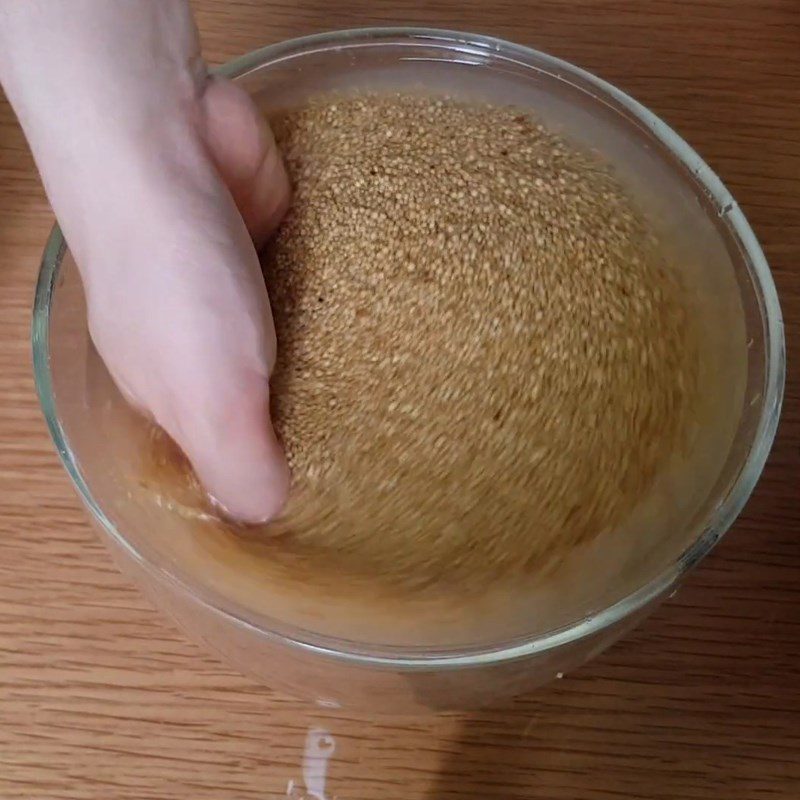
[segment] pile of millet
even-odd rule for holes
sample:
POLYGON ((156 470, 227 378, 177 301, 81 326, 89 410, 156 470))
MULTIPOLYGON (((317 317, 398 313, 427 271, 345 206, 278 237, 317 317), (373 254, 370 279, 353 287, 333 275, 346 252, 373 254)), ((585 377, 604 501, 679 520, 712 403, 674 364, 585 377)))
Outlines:
POLYGON ((697 351, 686 289, 630 194, 602 159, 546 128, 527 110, 410 93, 320 96, 271 120, 295 188, 292 209, 264 255, 264 270, 276 325, 279 359, 271 382, 273 419, 293 472, 293 489, 284 517, 264 530, 248 531, 247 538, 273 537, 273 548, 325 570, 413 590, 445 585, 480 587, 549 569, 574 548, 622 525, 687 439, 697 387, 697 351))

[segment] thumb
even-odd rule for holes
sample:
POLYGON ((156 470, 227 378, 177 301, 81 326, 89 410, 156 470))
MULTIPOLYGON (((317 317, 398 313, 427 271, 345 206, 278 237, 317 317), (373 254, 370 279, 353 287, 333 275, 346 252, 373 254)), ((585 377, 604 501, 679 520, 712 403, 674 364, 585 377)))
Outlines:
POLYGON ((175 414, 161 423, 190 461, 198 478, 214 504, 227 516, 246 523, 260 523, 276 517, 282 509, 288 493, 290 477, 283 452, 270 422, 268 385, 266 377, 253 372, 233 377, 227 377, 203 400, 195 395, 190 403, 186 399, 194 394, 189 386, 181 387, 175 414))
POLYGON ((115 261, 84 259, 82 273, 86 285, 92 337, 114 380, 132 402, 159 424, 185 453, 204 488, 227 514, 244 522, 262 522, 279 514, 288 491, 289 472, 269 416, 269 376, 274 362, 276 345, 268 298, 257 257, 243 220, 213 167, 202 162, 187 163, 190 143, 186 142, 180 171, 168 170, 163 180, 159 169, 145 177, 140 169, 134 192, 129 183, 125 200, 138 210, 134 220, 110 202, 98 209, 92 237, 103 236, 102 248, 93 243, 91 250, 121 254, 115 261))

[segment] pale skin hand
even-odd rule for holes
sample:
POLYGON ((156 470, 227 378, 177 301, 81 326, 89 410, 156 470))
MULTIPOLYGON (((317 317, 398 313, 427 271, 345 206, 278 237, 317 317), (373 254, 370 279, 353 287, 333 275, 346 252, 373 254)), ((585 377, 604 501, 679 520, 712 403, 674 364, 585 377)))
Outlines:
POLYGON ((270 131, 247 96, 232 84, 208 77, 199 53, 197 34, 186 0, 4 0, 0 9, 0 80, 23 125, 52 204, 80 270, 86 291, 92 338, 115 381, 128 400, 159 423, 184 450, 210 495, 232 516, 251 523, 275 517, 284 504, 290 479, 284 457, 269 421, 269 376, 274 363, 276 345, 269 304, 253 241, 260 243, 278 223, 289 202, 289 183, 270 131))

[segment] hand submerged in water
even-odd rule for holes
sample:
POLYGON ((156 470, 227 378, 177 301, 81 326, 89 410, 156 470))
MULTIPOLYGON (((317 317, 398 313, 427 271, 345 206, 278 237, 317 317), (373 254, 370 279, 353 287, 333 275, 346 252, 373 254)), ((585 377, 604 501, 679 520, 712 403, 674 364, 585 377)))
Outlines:
POLYGON ((152 4, 151 0, 31 0, 0 9, 0 77, 26 132, 52 204, 80 270, 86 291, 91 336, 115 381, 128 400, 164 428, 187 455, 206 490, 228 514, 246 522, 264 521, 279 513, 288 493, 289 470, 269 420, 269 378, 275 359, 276 343, 269 303, 254 244, 261 244, 279 222, 289 203, 289 182, 269 128, 247 95, 231 83, 207 76, 188 5, 182 1, 152 4))

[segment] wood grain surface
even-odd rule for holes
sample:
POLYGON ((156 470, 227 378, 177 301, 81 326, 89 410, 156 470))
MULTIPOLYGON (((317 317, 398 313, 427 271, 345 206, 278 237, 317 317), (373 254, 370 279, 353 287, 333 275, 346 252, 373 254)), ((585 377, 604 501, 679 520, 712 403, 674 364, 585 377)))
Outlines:
POLYGON ((693 573, 683 589, 640 629, 593 663, 534 695, 482 713, 393 723, 369 716, 319 714, 303 704, 250 684, 186 642, 118 573, 88 525, 46 434, 34 393, 29 353, 29 318, 38 261, 52 218, 25 144, 6 102, 0 100, 0 799, 259 800, 303 795, 302 753, 308 729, 327 729, 336 746, 328 770, 327 800, 412 800, 416 798, 527 798, 562 800, 795 799, 800 796, 800 410, 800 325, 800 4, 795 0, 612 0, 437 0, 348 0, 198 0, 195 5, 208 59, 216 63, 275 40, 330 28, 411 23, 474 30, 511 38, 575 62, 621 86, 666 119, 706 158, 735 194, 764 246, 781 294, 788 341, 789 375, 783 420, 767 470, 743 516, 717 550, 693 573))

